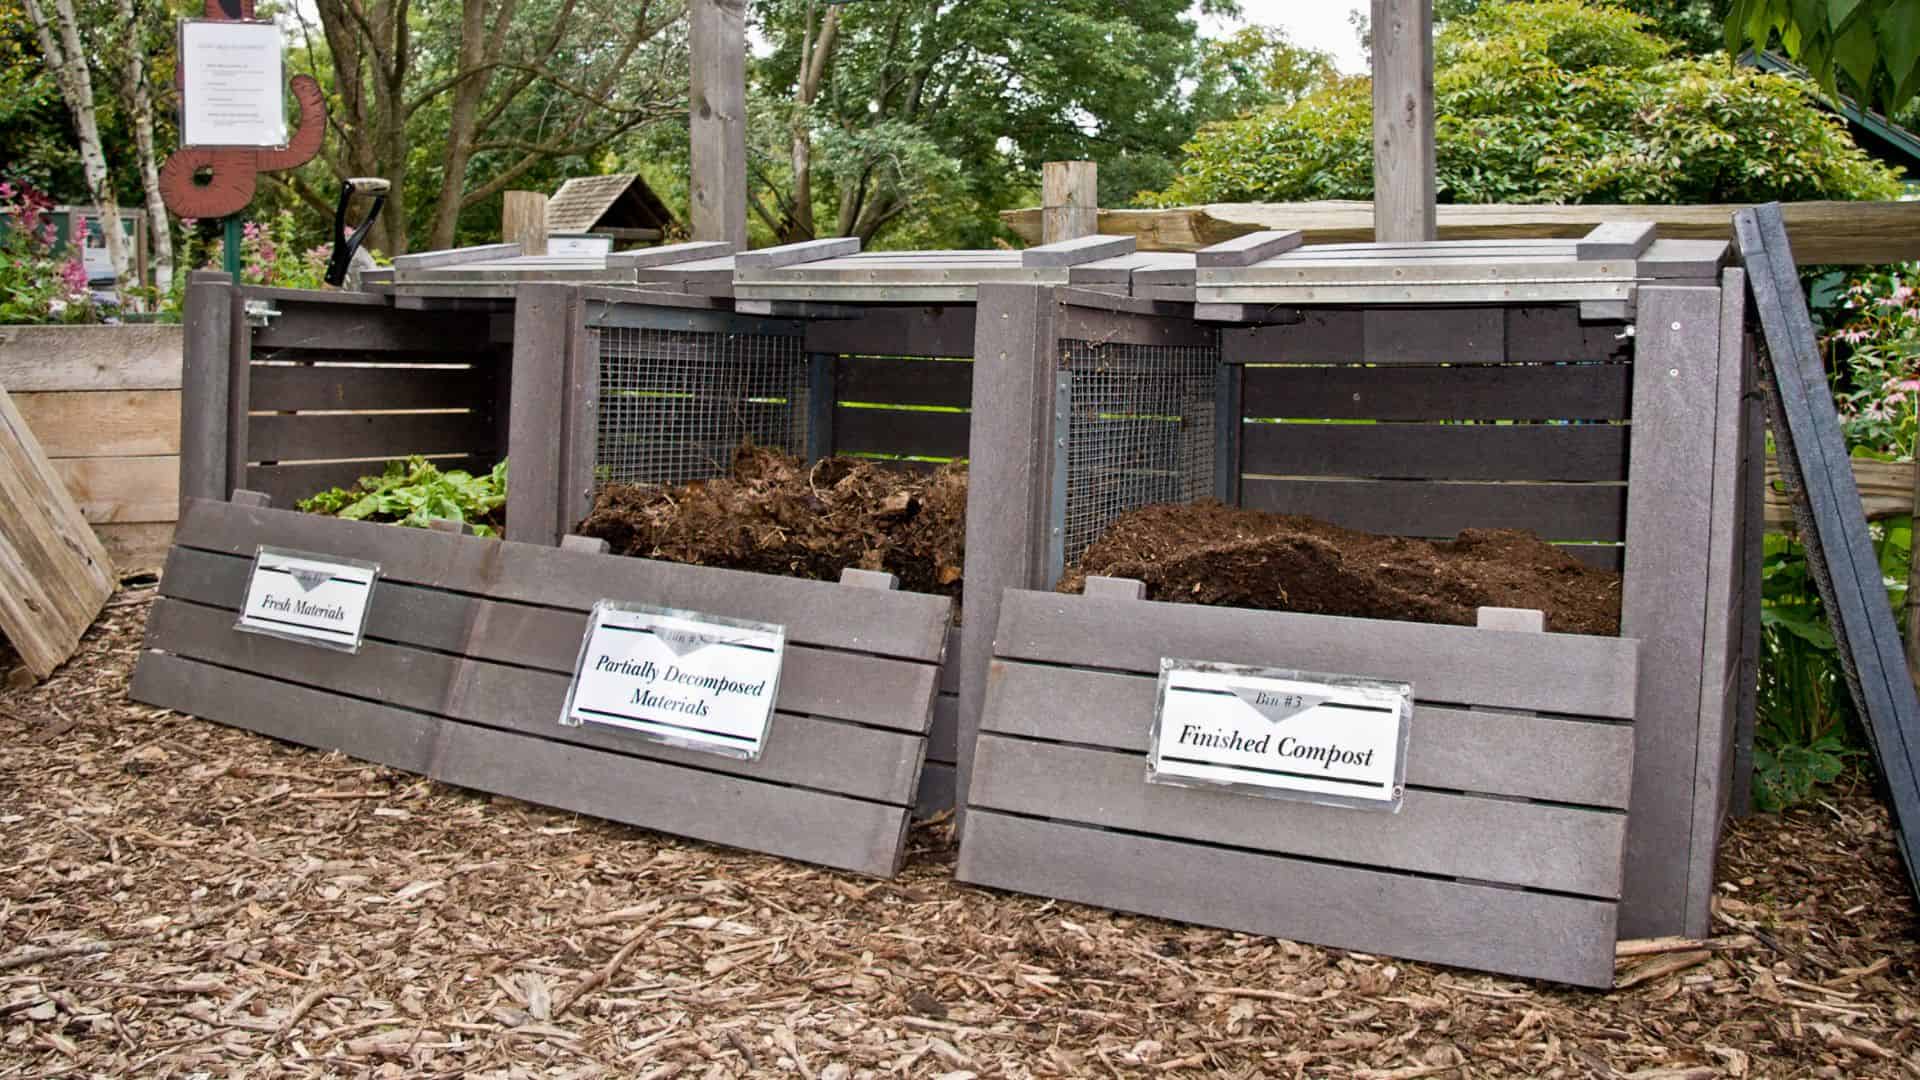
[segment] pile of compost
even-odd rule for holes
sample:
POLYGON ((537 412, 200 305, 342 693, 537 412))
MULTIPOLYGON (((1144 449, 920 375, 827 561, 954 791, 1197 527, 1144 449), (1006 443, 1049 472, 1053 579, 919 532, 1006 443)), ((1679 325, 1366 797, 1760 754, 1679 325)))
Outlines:
POLYGON ((901 589, 959 597, 963 564, 967 473, 964 466, 948 465, 930 473, 862 459, 830 458, 811 465, 778 451, 749 445, 739 448, 728 476, 676 486, 621 484, 603 486, 578 533, 606 540, 616 554, 830 581, 848 567, 891 572, 899 577, 901 589))
POLYGON ((1315 519, 1231 508, 1217 502, 1151 505, 1119 517, 1060 583, 1060 592, 1081 592, 1088 575, 1142 579, 1152 600, 1473 626, 1479 606, 1542 609, 1549 632, 1617 635, 1621 606, 1621 575, 1585 565, 1527 531, 1467 529, 1452 541, 1430 541, 1374 535, 1341 528, 1315 519))

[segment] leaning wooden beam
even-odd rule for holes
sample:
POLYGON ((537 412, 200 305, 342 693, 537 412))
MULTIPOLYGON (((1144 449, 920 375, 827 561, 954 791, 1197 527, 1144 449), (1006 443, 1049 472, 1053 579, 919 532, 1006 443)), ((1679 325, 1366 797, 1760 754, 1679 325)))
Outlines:
POLYGON ((478 262, 483 262, 519 257, 523 254, 522 245, 516 242, 511 242, 426 252, 395 257, 391 263, 396 271, 415 271, 478 262))
MULTIPOLYGON (((1361 242, 1373 239, 1372 204, 1360 200, 1290 203, 1222 203, 1149 210, 1102 210, 1099 223, 1102 234, 1135 236, 1140 250, 1192 251, 1259 230, 1300 229, 1309 244, 1361 242)), ((1742 204, 1677 206, 1582 205, 1444 205, 1437 208, 1440 240, 1523 238, 1580 238, 1606 222, 1652 222, 1662 238, 1731 240, 1731 218, 1742 204)), ((1861 202, 1791 202, 1782 208, 1798 263, 1862 265, 1920 259, 1920 202, 1861 202)), ((1002 217, 1028 244, 1041 241, 1041 210, 1032 208, 1002 212, 1002 217)))
POLYGON ((760 249, 738 255, 735 260, 735 268, 740 271, 764 271, 857 254, 861 249, 861 241, 856 237, 836 237, 801 242, 760 249))
POLYGON ((696 241, 607 254, 605 265, 610 269, 637 269, 664 266, 705 259, 724 257, 738 250, 730 241, 696 241))
POLYGON ((1136 243, 1133 238, 1089 235, 1042 245, 1021 252, 1021 266, 1026 269, 1068 267, 1134 253, 1136 243))

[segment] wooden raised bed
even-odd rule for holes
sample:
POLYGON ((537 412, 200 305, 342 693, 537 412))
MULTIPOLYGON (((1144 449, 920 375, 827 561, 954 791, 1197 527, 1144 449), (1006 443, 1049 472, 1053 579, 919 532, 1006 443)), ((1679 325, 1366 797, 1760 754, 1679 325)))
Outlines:
POLYGON ((235 503, 192 500, 183 516, 131 691, 136 700, 458 784, 668 832, 886 877, 897 869, 925 751, 951 604, 945 598, 684 566, 441 532, 353 522, 235 503), (558 723, 590 609, 604 597, 784 624, 788 643, 765 750, 751 763, 652 743, 595 727, 563 727, 558 723), (370 602, 366 643, 356 655, 239 632, 233 628, 253 555, 261 544, 379 563, 382 575, 370 602))

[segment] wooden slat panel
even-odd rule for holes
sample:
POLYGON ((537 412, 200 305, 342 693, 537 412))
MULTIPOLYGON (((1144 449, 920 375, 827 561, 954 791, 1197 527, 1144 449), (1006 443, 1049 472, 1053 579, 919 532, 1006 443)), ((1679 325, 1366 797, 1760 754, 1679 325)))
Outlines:
POLYGON ((836 365, 836 400, 842 402, 867 402, 943 406, 966 408, 971 403, 973 366, 971 361, 871 357, 848 355, 841 357, 836 365))
POLYGON ((1202 657, 1213 661, 1348 673, 1413 682, 1424 700, 1612 718, 1632 717, 1636 685, 1635 643, 1616 638, 1497 631, 1475 628, 1127 600, 1110 600, 1010 589, 1004 596, 995 647, 997 656, 1048 663, 1098 667, 1157 674, 1163 656, 1202 657))
MULTIPOLYGON (((267 494, 275 505, 293 509, 299 500, 335 488, 350 488, 363 477, 381 475, 389 458, 371 460, 266 466, 250 465, 246 467, 244 487, 267 494)), ((471 473, 490 469, 493 463, 491 458, 457 456, 433 459, 441 469, 460 469, 471 473)))
POLYGON ((1383 534, 1451 538, 1466 528, 1506 528, 1531 530, 1548 540, 1621 540, 1625 536, 1626 487, 1606 484, 1432 482, 1341 480, 1283 480, 1247 477, 1242 479, 1242 502, 1245 507, 1277 513, 1311 515, 1347 528, 1383 534))
MULTIPOLYGON (((368 637, 565 674, 572 672, 586 625, 585 612, 500 602, 382 579, 368 613, 368 637)), ((926 705, 934 696, 935 668, 923 663, 820 649, 789 643, 776 705, 784 711, 820 716, 921 734, 929 730, 926 705)), ((235 609, 243 593, 252 558, 179 547, 167 558, 162 594, 204 605, 235 609)))
POLYGON ((476 408, 484 405, 491 386, 490 370, 486 368, 406 368, 390 366, 370 367, 324 367, 257 364, 251 366, 252 386, 250 408, 255 411, 476 408))
POLYGON ((893 873, 906 821, 906 809, 793 788, 786 788, 462 724, 152 652, 143 655, 130 694, 135 700, 421 774, 440 781, 713 842, 744 847, 882 877, 893 873))
POLYGON ((1562 365, 1491 365, 1378 367, 1346 365, 1327 367, 1247 367, 1244 386, 1244 415, 1248 417, 1403 420, 1613 420, 1627 417, 1632 368, 1615 364, 1566 364, 1562 365))
POLYGON ((1620 481, 1626 480, 1628 428, 1617 425, 1508 425, 1256 423, 1243 425, 1243 472, 1251 474, 1459 480, 1620 481))
POLYGON ((842 354, 871 354, 972 359, 974 355, 975 307, 967 303, 932 307, 868 307, 860 319, 809 320, 805 326, 806 351, 842 354))
POLYGON ((488 333, 484 322, 464 313, 403 311, 384 306, 337 305, 308 301, 276 300, 279 315, 253 333, 254 356, 283 349, 386 352, 405 351, 438 355, 450 360, 464 348, 483 348, 488 333))
POLYGON ((1612 903, 1274 857, 970 810, 956 872, 960 880, 1138 913, 1327 945, 1597 987, 1610 986, 1614 973, 1615 907, 1612 903))
POLYGON ((181 393, 163 391, 119 391, 14 393, 14 402, 49 458, 85 458, 180 454, 181 393))
POLYGON ((1623 813, 1408 789, 1400 813, 1390 814, 1250 797, 1232 792, 1147 783, 1145 754, 1066 746, 982 733, 977 748, 968 806, 1290 855, 1493 882, 1610 899, 1617 898, 1625 817, 1623 813))
POLYGON ((91 458, 66 458, 53 461, 52 466, 89 522, 106 523, 168 522, 177 519, 179 504, 180 458, 172 456, 145 457, 91 458))
POLYGON ((185 331, 181 325, 128 325, 112 326, 0 326, 0 385, 17 396, 30 392, 121 390, 180 390, 185 331))
POLYGON ((117 570, 123 575, 135 572, 156 570, 166 563, 174 532, 174 522, 169 521, 148 523, 101 523, 93 525, 93 531, 104 547, 117 570))
POLYGON ((261 415, 251 417, 247 456, 249 462, 320 460, 346 458, 401 457, 414 454, 493 452, 494 433, 491 419, 480 412, 407 414, 261 415))
POLYGON ((584 610, 601 598, 613 597, 784 624, 791 642, 934 662, 942 656, 951 604, 946 598, 901 592, 857 589, 836 584, 630 558, 620 558, 214 502, 191 502, 178 530, 178 544, 251 557, 257 545, 266 544, 380 562, 385 579, 484 594, 498 599, 584 610))
MULTIPOLYGON (((1629 725, 1455 709, 1420 703, 1411 721, 1407 784, 1620 809, 1627 805, 1633 737, 1629 725)), ((982 731, 1145 753, 1148 748, 1157 690, 1155 677, 1052 667, 996 659, 989 677, 989 702, 982 731)))
POLYGON ((368 640, 356 655, 233 630, 235 612, 168 599, 155 606, 148 627, 148 647, 230 668, 269 673, 293 683, 373 699, 388 705, 614 752, 775 783, 799 786, 897 805, 908 805, 916 789, 923 741, 917 736, 781 712, 772 717, 762 757, 750 762, 654 743, 603 726, 562 727, 559 722, 572 675, 534 671, 368 640))
POLYGON ((888 410, 838 407, 834 415, 834 449, 836 453, 882 453, 945 458, 968 456, 970 421, 968 413, 888 410))

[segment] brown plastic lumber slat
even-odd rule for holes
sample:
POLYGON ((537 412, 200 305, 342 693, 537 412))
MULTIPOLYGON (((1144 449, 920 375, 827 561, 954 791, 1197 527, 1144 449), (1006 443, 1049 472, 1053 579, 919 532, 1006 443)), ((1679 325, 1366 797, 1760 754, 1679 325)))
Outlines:
POLYGON ((1920 896, 1920 705, 1907 672, 1898 631, 1889 607, 1844 439, 1777 203, 1737 212, 1734 231, 1767 347, 1769 401, 1780 459, 1788 474, 1800 527, 1841 653, 1887 787, 1910 884, 1920 896))
MULTIPOLYGON (((1622 723, 1473 711, 1417 702, 1413 714, 1407 784, 1617 809, 1627 806, 1632 745, 1632 728, 1622 723)), ((984 732, 1146 753, 1157 694, 1155 677, 1045 666, 996 659, 992 669, 984 732)))
POLYGON ((1153 916, 1326 945, 1594 987, 1608 987, 1613 979, 1617 907, 1610 902, 1279 857, 971 810, 956 870, 959 880, 1153 916), (1365 903, 1341 902, 1343 897, 1366 897, 1365 903))
POLYGON ((1620 425, 1481 425, 1402 423, 1335 425, 1312 423, 1244 424, 1242 468, 1244 473, 1286 476, 1336 476, 1408 479, 1530 481, 1625 481, 1627 474, 1628 427, 1620 425))
POLYGON ((1499 883, 1608 899, 1617 899, 1625 816, 1622 812, 1414 789, 1407 790, 1399 813, 1364 812, 1286 800, 1254 798, 1231 792, 1144 782, 1146 755, 983 734, 976 750, 975 771, 968 797, 970 807, 1282 854, 1499 883))
POLYGON ((683 243, 635 249, 630 251, 609 253, 605 258, 605 266, 609 269, 631 269, 652 268, 719 257, 734 254, 736 247, 729 241, 696 241, 683 243))
MULTIPOLYGON (((586 626, 586 612, 505 602, 401 583, 384 576, 368 612, 368 637, 564 674, 571 673, 586 626)), ((789 642, 776 704, 782 710, 925 734, 929 722, 922 705, 932 699, 939 676, 937 669, 926 663, 816 648, 789 642)), ((242 595, 252 558, 175 547, 168 558, 161 588, 165 596, 234 610, 242 595)))
POLYGON ((1387 421, 1498 420, 1619 420, 1629 413, 1631 367, 1625 364, 1561 364, 1550 365, 1486 365, 1375 367, 1361 365, 1264 367, 1248 367, 1243 385, 1243 414, 1249 418, 1372 419, 1387 421))
POLYGON ((750 274, 773 270, 855 254, 861 249, 861 241, 856 237, 838 237, 812 240, 743 252, 733 257, 736 272, 750 274))
POLYGON ((995 653, 1003 658, 1158 674, 1162 657, 1187 654, 1224 662, 1343 672, 1413 682, 1425 700, 1624 719, 1633 716, 1638 666, 1633 641, 1585 635, 1512 633, 1484 629, 1144 601, 1117 601, 1011 589, 1003 598, 995 653))
POLYGON ((1301 246, 1304 241, 1304 234, 1298 230, 1254 232, 1204 248, 1195 253, 1195 269, 1212 269, 1244 267, 1284 254, 1301 246))
POLYGON ((147 644, 167 653, 446 718, 774 783, 803 787, 904 806, 914 794, 925 743, 921 736, 783 712, 773 714, 761 756, 752 762, 661 744, 601 725, 560 726, 572 674, 531 670, 371 640, 356 653, 317 649, 271 637, 234 632, 232 611, 167 599, 154 607, 147 644))
POLYGON ((250 408, 257 411, 446 409, 483 407, 491 396, 493 373, 489 367, 400 368, 394 367, 336 367, 259 365, 252 370, 250 408))
POLYGON ((1127 236, 1106 236, 1095 234, 1028 248, 1021 252, 1020 265, 1026 269, 1064 268, 1134 253, 1136 245, 1135 237, 1127 236))
POLYGON ((836 401, 847 402, 905 404, 968 408, 972 397, 971 335, 969 331, 967 361, 908 357, 841 355, 836 366, 836 401))
POLYGON ((380 414, 277 414, 252 416, 246 453, 248 461, 257 462, 386 457, 400 458, 415 454, 455 453, 491 449, 495 438, 491 418, 477 412, 390 415, 380 414))
POLYGON ((1629 488, 1620 485, 1554 483, 1518 484, 1483 482, 1321 479, 1277 479, 1246 475, 1241 482, 1243 506, 1253 509, 1318 517, 1343 527, 1382 534, 1451 539, 1465 528, 1529 529, 1547 540, 1582 541, 1618 541, 1625 537, 1629 488))
POLYGON ((782 787, 470 725, 450 724, 437 718, 150 651, 142 657, 130 693, 135 700, 421 774, 440 781, 711 842, 757 850, 879 877, 896 871, 907 816, 906 809, 797 788, 782 787))
POLYGON ((969 304, 863 307, 860 319, 810 320, 805 327, 806 352, 834 354, 950 358, 970 360, 974 357, 975 307, 969 304))
POLYGON ((969 449, 969 415, 961 412, 937 412, 839 407, 834 412, 834 448, 836 453, 876 453, 955 458, 966 457, 969 449))

